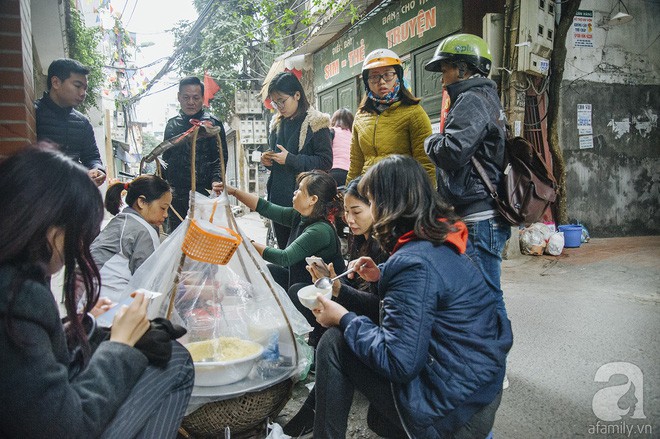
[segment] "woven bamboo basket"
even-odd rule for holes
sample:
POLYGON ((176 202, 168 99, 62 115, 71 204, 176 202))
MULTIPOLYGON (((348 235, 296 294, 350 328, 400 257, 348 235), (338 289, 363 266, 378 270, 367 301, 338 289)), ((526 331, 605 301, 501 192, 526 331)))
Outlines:
POLYGON ((261 427, 268 418, 272 419, 276 417, 290 399, 293 387, 293 382, 291 378, 260 391, 247 393, 236 398, 208 403, 185 417, 182 422, 180 433, 185 437, 200 439, 223 437, 226 427, 230 428, 232 436, 239 436, 243 433, 254 431, 257 427, 261 427))

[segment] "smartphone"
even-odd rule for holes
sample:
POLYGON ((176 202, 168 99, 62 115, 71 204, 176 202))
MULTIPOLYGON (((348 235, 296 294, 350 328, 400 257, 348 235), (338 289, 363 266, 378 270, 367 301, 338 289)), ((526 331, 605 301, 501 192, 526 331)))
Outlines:
MULTIPOLYGON (((113 320, 118 311, 120 310, 123 305, 129 306, 135 298, 128 296, 104 313, 98 316, 96 319, 97 324, 100 326, 109 328, 112 327, 113 320)), ((162 293, 149 291, 145 289, 139 289, 134 292, 139 293, 143 293, 145 297, 149 301, 149 305, 156 297, 162 296, 162 293)))
POLYGON ((320 273, 324 276, 329 276, 329 271, 328 267, 325 263, 321 258, 315 256, 311 256, 306 258, 305 259, 308 265, 315 267, 318 271, 320 273))

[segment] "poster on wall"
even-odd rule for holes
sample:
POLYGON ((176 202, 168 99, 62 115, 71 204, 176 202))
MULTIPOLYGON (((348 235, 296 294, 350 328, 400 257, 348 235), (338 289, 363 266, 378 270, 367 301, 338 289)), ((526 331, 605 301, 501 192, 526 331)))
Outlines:
POLYGON ((573 21, 573 33, 574 47, 593 47, 593 11, 587 10, 578 10, 573 21))
POLYGON ((592 123, 592 104, 577 104, 577 126, 579 135, 593 134, 592 123))
POLYGON ((577 124, 579 140, 579 149, 587 149, 594 148, 593 138, 592 115, 592 104, 577 104, 577 124))
POLYGON ((591 135, 586 135, 584 136, 579 136, 579 149, 589 149, 594 148, 593 136, 591 135))

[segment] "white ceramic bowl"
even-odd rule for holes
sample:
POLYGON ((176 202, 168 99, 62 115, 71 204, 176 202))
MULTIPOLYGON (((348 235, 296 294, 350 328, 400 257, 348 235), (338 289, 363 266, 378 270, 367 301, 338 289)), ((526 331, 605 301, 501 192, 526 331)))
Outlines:
MULTIPOLYGON (((256 361, 260 358, 263 352, 263 346, 258 343, 247 340, 241 340, 245 343, 252 346, 256 349, 255 353, 238 359, 225 361, 204 361, 194 362, 195 372, 195 386, 209 387, 212 386, 220 386, 234 383, 243 379, 249 374, 256 361)), ((207 343, 205 342, 196 342, 199 343, 207 343)))
POLYGON ((320 293, 324 297, 329 300, 332 294, 332 287, 326 289, 322 289, 318 288, 313 285, 308 285, 299 290, 297 294, 300 301, 304 306, 312 310, 320 305, 317 298, 317 293, 320 293))

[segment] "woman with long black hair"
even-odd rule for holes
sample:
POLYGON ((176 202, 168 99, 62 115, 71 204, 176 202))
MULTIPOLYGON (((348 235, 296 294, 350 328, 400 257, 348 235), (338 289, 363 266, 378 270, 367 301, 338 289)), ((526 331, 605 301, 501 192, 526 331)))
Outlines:
MULTIPOLYGON (((333 161, 332 144, 330 134, 330 119, 328 115, 320 112, 311 107, 301 83, 293 73, 283 72, 276 75, 268 85, 268 97, 272 105, 278 110, 278 114, 273 118, 269 140, 270 150, 262 154, 260 162, 271 171, 267 183, 267 200, 279 206, 288 207, 292 206, 292 196, 296 188, 296 178, 299 173, 316 169, 327 171, 331 169, 333 161)), ((274 230, 279 249, 283 249, 289 240, 290 228, 282 224, 274 223, 274 230)))
POLYGON ((101 195, 84 168, 43 143, 38 147, 30 147, 0 162, 0 199, 8 208, 0 217, 0 362, 0 408, 0 436, 27 438, 154 437, 171 438, 175 436, 192 391, 194 371, 190 356, 183 346, 168 339, 164 343, 171 353, 168 360, 167 352, 158 360, 143 347, 135 348, 150 328, 146 315, 148 300, 138 292, 132 303, 116 313, 108 340, 98 343, 93 318, 88 314, 98 300, 100 276, 89 249, 104 216, 101 195), (68 323, 63 327, 56 302, 48 284, 49 276, 65 268, 63 291, 68 323), (79 301, 78 284, 82 284, 83 301, 79 301))

